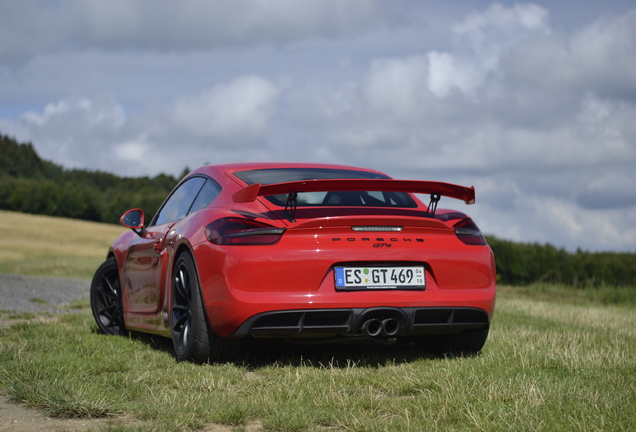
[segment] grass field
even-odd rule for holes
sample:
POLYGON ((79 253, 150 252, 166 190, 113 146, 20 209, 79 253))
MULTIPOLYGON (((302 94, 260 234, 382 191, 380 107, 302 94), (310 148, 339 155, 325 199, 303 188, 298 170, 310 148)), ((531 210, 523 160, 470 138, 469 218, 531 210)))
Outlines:
POLYGON ((22 323, 0 331, 0 387, 11 400, 42 409, 53 416, 86 418, 97 417, 143 421, 143 426, 120 424, 103 430, 145 430, 170 431, 194 430, 216 422, 239 432, 254 421, 264 430, 279 431, 466 431, 548 431, 633 430, 636 420, 636 316, 632 308, 592 305, 572 305, 506 297, 500 299, 490 338, 480 356, 461 358, 421 358, 412 346, 384 346, 260 347, 251 349, 238 363, 206 366, 176 362, 165 340, 143 336, 117 337, 98 335, 88 310, 51 323, 22 323))
POLYGON ((91 278, 98 266, 104 261, 109 245, 126 229, 118 225, 113 225, 4 211, 0 210, 0 273, 24 274, 69 277, 91 278))
MULTIPOLYGON (((83 310, 51 322, 38 322, 35 318, 0 330, 0 391, 11 400, 43 410, 52 416, 71 418, 108 418, 113 423, 93 429, 107 431, 260 430, 285 432, 302 431, 624 431, 636 429, 636 315, 632 301, 618 301, 619 305, 599 303, 592 297, 558 287, 526 289, 502 287, 489 338, 481 354, 473 357, 439 358, 422 356, 412 346, 376 345, 279 346, 270 344, 252 347, 237 363, 204 366, 174 361, 169 341, 150 336, 111 337, 98 334, 86 301, 83 310)), ((82 275, 81 262, 70 258, 70 265, 61 260, 59 267, 70 274, 82 275)), ((59 231, 60 238, 67 238, 62 228, 43 225, 29 230, 59 231)), ((111 234, 107 229, 103 239, 93 242, 95 250, 111 234)), ((102 231, 92 226, 87 235, 102 231)))

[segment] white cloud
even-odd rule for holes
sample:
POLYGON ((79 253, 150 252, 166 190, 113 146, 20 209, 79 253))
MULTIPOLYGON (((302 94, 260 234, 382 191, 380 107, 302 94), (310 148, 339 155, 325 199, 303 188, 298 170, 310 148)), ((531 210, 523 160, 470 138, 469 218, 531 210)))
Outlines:
POLYGON ((495 3, 482 13, 473 12, 453 28, 454 38, 454 52, 441 52, 433 51, 428 54, 430 65, 428 83, 430 91, 441 98, 455 89, 465 92, 471 92, 481 85, 488 75, 496 71, 503 51, 536 34, 544 34, 548 31, 546 10, 536 4, 516 4, 510 8, 495 3))
POLYGON ((127 116, 123 107, 112 99, 100 97, 95 99, 72 97, 47 105, 41 113, 30 111, 25 113, 15 122, 7 122, 10 130, 16 131, 19 138, 36 142, 40 155, 69 167, 84 167, 130 175, 146 175, 161 172, 180 173, 185 165, 200 165, 224 149, 229 160, 236 159, 242 148, 258 146, 264 141, 272 118, 276 115, 275 104, 279 91, 271 82, 256 75, 246 75, 227 83, 221 83, 192 97, 181 97, 167 105, 145 113, 127 116))
POLYGON ((19 2, 0 2, 0 58, 27 58, 33 55, 70 50, 100 49, 105 50, 142 50, 161 51, 223 49, 233 46, 286 43, 309 38, 338 38, 378 26, 389 26, 393 14, 379 6, 377 0, 240 0, 231 2, 200 0, 192 0, 184 3, 167 0, 66 0, 44 3, 37 0, 23 0, 19 2))
POLYGON ((606 95, 620 97, 621 92, 629 88, 629 96, 636 97, 636 76, 633 72, 636 68, 636 9, 622 16, 614 19, 606 18, 601 19, 585 27, 572 38, 569 44, 567 56, 560 61, 564 64, 569 63, 576 84, 582 88, 592 85, 606 95))
POLYGON ((101 98, 91 99, 79 97, 71 97, 55 103, 48 104, 41 113, 30 111, 23 114, 19 120, 17 130, 26 131, 25 139, 38 143, 37 147, 42 157, 52 159, 69 167, 79 167, 86 166, 90 168, 101 167, 99 161, 104 153, 108 151, 111 143, 117 139, 126 120, 124 108, 109 98, 101 98))
POLYGON ((389 114, 394 118, 408 118, 413 112, 418 112, 425 94, 425 87, 428 62, 424 56, 412 56, 402 59, 383 59, 375 60, 372 64, 363 89, 370 110, 382 114, 389 114))
POLYGON ((194 97, 179 99, 171 110, 171 116, 174 120, 176 126, 186 127, 191 134, 211 137, 233 138, 239 142, 256 138, 267 130, 269 119, 273 116, 278 89, 267 80, 253 75, 238 78, 228 84, 218 84, 214 88, 205 91, 194 97))
MULTIPOLYGON (((557 246, 568 245, 568 249, 573 250, 579 247, 586 250, 629 250, 636 240, 636 231, 631 229, 624 229, 631 219, 636 217, 636 208, 625 210, 582 210, 574 203, 551 197, 537 196, 522 196, 517 204, 514 212, 504 212, 505 222, 497 226, 495 233, 501 238, 507 238, 519 241, 527 241, 530 234, 533 242, 542 243, 549 243, 557 246)), ((484 223, 480 223, 480 227, 485 230, 489 228, 490 223, 487 219, 483 218, 484 223)))
POLYGON ((92 100, 85 98, 69 98, 54 104, 48 104, 44 109, 42 114, 31 111, 25 113, 22 117, 22 121, 37 128, 45 126, 49 127, 54 124, 59 124, 61 128, 66 127, 65 122, 70 118, 76 119, 78 124, 82 124, 88 129, 103 127, 108 129, 121 127, 125 120, 125 113, 123 108, 112 101, 104 99, 92 100))
POLYGON ((137 163, 143 163, 146 156, 152 152, 151 146, 142 138, 136 141, 128 141, 114 145, 114 155, 119 159, 123 161, 137 163))
MULTIPOLYGON (((590 94, 615 100, 633 100, 636 95, 636 54, 636 9, 621 16, 601 18, 578 29, 571 34, 566 34, 553 32, 548 36, 534 38, 523 42, 513 50, 507 51, 501 62, 507 77, 505 90, 515 84, 519 94, 533 103, 538 103, 537 98, 551 95, 551 102, 557 108, 556 113, 568 108, 569 104, 578 103, 578 97, 590 94)), ((546 105, 546 110, 553 108, 546 105)))

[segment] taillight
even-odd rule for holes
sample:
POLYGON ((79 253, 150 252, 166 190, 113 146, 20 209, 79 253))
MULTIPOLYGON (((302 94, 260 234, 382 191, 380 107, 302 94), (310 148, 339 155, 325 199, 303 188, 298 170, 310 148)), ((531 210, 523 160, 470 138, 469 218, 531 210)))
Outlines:
POLYGON ((468 245, 486 245, 487 243, 485 239, 477 225, 469 218, 465 218, 457 222, 454 226, 455 233, 459 240, 468 245))
POLYGON ((208 240, 214 244, 223 245, 267 245, 276 243, 281 237, 286 228, 278 228, 263 223, 241 218, 232 217, 223 218, 211 223, 205 227, 205 233, 208 240))

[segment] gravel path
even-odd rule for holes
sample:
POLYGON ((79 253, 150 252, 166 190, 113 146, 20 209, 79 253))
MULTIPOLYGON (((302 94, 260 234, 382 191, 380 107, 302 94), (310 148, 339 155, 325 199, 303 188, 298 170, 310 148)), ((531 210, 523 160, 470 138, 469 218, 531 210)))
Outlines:
POLYGON ((63 279, 44 277, 0 274, 0 311, 56 313, 68 311, 67 307, 72 301, 89 297, 91 280, 81 279, 63 279))

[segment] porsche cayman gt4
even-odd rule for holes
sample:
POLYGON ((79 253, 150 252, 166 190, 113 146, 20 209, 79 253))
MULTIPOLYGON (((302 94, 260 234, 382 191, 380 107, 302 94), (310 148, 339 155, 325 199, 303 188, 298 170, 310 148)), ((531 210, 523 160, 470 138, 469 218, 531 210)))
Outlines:
POLYGON ((246 338, 316 339, 395 339, 415 344, 419 349, 441 353, 476 353, 485 345, 495 304, 496 279, 493 255, 477 225, 462 211, 437 208, 442 197, 474 204, 475 189, 443 182, 396 180, 375 170, 337 165, 290 163, 251 163, 200 167, 182 179, 148 223, 141 209, 130 210, 121 217, 121 224, 131 229, 117 238, 108 251, 107 258, 96 272, 91 287, 91 307, 100 332, 120 335, 130 330, 171 337, 177 359, 201 362, 232 360, 238 353, 246 338))

